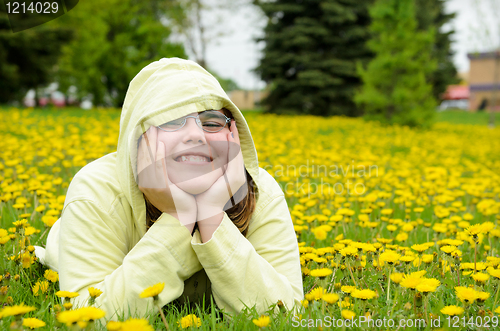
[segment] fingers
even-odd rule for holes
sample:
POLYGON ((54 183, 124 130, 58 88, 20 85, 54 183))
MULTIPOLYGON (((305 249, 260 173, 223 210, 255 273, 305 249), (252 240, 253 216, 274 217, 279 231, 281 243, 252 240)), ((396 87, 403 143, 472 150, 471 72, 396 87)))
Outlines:
POLYGON ((157 143, 157 130, 155 126, 150 126, 148 130, 144 133, 144 139, 142 139, 146 141, 147 149, 148 154, 150 162, 148 162, 148 165, 153 163, 154 161, 155 163, 155 157, 157 149, 156 147, 157 143))
POLYGON ((236 142, 238 145, 240 144, 239 133, 234 119, 231 120, 230 132, 228 135, 228 141, 236 142))
POLYGON ((151 165, 152 165, 151 158, 149 154, 147 145, 145 139, 141 139, 138 150, 137 155, 137 165, 138 185, 140 186, 147 187, 149 181, 151 165))
POLYGON ((158 141, 157 145, 157 149, 155 166, 156 178, 161 186, 167 188, 168 188, 169 185, 166 167, 165 152, 165 146, 163 142, 159 141, 158 141))

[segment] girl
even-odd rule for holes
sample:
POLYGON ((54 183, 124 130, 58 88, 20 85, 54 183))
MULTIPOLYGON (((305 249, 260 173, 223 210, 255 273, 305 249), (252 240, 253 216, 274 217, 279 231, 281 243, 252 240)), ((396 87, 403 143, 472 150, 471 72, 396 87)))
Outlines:
POLYGON ((89 299, 88 287, 98 288, 104 293, 96 299, 96 305, 107 312, 106 317, 114 319, 124 316, 143 316, 152 312, 154 308, 152 298, 144 299, 138 296, 146 287, 165 282, 165 288, 159 296, 160 306, 173 301, 194 301, 212 296, 218 307, 229 312, 240 312, 243 308, 255 306, 258 312, 266 311, 269 306, 280 301, 290 310, 304 298, 297 240, 283 192, 274 179, 258 166, 257 155, 249 129, 240 111, 228 98, 215 78, 194 62, 175 58, 164 58, 145 67, 130 83, 122 110, 117 151, 87 164, 74 177, 69 187, 61 217, 53 226, 47 239, 46 250, 37 248, 37 255, 44 264, 59 272, 61 290, 77 292, 81 295, 74 299, 74 305, 85 305, 89 299))

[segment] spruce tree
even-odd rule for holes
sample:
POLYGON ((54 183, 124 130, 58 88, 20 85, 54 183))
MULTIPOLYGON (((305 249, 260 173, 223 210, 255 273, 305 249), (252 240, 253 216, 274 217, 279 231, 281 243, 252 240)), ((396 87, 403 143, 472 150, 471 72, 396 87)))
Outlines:
POLYGON ((446 91, 446 87, 451 84, 456 84, 460 81, 457 76, 457 70, 452 58, 453 54, 451 47, 451 35, 455 32, 452 30, 443 31, 442 26, 450 22, 455 17, 455 13, 444 13, 444 6, 445 0, 415 0, 416 9, 417 29, 425 31, 431 28, 435 28, 435 39, 431 54, 432 58, 436 60, 437 64, 436 68, 429 78, 430 83, 433 85, 433 95, 436 99, 440 98, 440 95, 446 91))
POLYGON ((340 115, 355 116, 361 114, 353 100, 355 90, 361 82, 355 66, 358 61, 366 62, 372 55, 365 44, 369 37, 368 27, 369 23, 368 6, 373 0, 278 0, 271 2, 257 1, 256 1, 268 18, 264 39, 266 43, 260 65, 256 70, 271 87, 270 94, 263 102, 270 112, 281 113, 301 113, 317 115, 340 115))
POLYGON ((369 48, 375 53, 375 57, 368 65, 365 71, 360 65, 358 68, 363 81, 363 86, 355 99, 358 104, 363 107, 368 118, 388 123, 395 123, 412 126, 425 126, 429 124, 435 112, 436 102, 432 95, 432 85, 429 78, 436 68, 436 61, 432 59, 432 49, 434 42, 434 29, 423 31, 417 30, 417 22, 415 16, 415 0, 377 0, 370 10, 372 21, 370 28, 373 37, 368 43, 369 48))

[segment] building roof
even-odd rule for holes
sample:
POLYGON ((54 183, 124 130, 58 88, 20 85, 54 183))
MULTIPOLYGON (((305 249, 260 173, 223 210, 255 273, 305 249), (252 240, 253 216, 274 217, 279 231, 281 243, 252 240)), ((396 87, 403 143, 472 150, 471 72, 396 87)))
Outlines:
POLYGON ((497 51, 485 52, 480 52, 468 53, 467 56, 470 60, 475 59, 480 59, 495 58, 495 54, 497 58, 500 57, 500 50, 495 50, 497 51))

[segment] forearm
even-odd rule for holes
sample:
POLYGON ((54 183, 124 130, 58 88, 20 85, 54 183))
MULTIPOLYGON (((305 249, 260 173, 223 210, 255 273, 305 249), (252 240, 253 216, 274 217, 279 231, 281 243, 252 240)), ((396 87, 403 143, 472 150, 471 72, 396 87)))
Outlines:
POLYGON ((220 225, 224 216, 223 210, 219 208, 198 208, 198 214, 197 219, 198 227, 202 243, 204 243, 208 241, 212 238, 213 234, 217 229, 220 225))
MULTIPOLYGON (((273 251, 271 247, 266 248, 266 255, 271 255, 273 260, 267 260, 256 251, 254 247, 239 231, 229 218, 225 215, 212 240, 206 243, 199 243, 201 233, 195 232, 193 239, 193 247, 199 259, 212 283, 212 287, 217 303, 230 311, 239 312, 247 305, 251 307, 255 305, 259 312, 264 312, 269 306, 280 300, 290 309, 303 298, 302 283, 298 250, 294 236, 289 238, 286 245, 291 248, 273 251), (275 260, 275 267, 270 263, 275 260)), ((282 243, 276 241, 277 247, 282 243)))
POLYGON ((190 244, 191 237, 187 229, 171 216, 164 213, 129 252, 128 239, 117 237, 117 234, 109 231, 109 223, 97 222, 90 225, 80 219, 75 219, 76 215, 84 215, 97 218, 102 215, 94 215, 88 210, 66 210, 66 212, 60 235, 60 261, 59 266, 61 290, 81 293, 75 300, 75 304, 84 305, 88 299, 88 287, 97 287, 104 292, 96 301, 96 306, 101 306, 107 313, 106 318, 113 318, 113 313, 121 314, 137 313, 142 316, 152 311, 152 299, 140 299, 139 294, 146 288, 161 282, 165 282, 165 289, 159 297, 161 306, 179 297, 182 293, 185 280, 202 268, 190 244))

